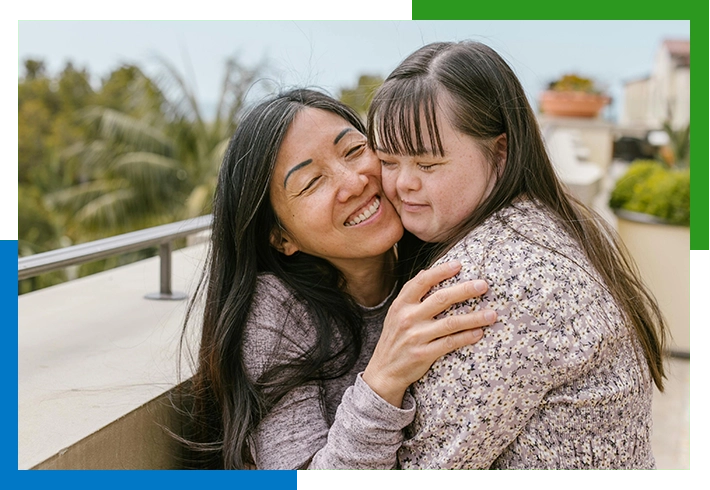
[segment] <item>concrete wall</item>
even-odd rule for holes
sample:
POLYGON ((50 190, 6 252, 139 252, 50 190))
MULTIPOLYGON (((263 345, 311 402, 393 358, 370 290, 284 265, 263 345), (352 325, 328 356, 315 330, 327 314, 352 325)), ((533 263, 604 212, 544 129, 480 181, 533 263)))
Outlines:
POLYGON ((600 118, 583 118, 561 117, 546 116, 540 115, 539 122, 544 133, 548 129, 551 131, 557 128, 563 128, 577 131, 580 137, 582 145, 589 150, 588 161, 597 164, 603 171, 607 170, 611 162, 613 154, 614 128, 612 124, 600 118))
POLYGON ((617 221, 619 234, 637 265, 644 281, 655 296, 667 322, 672 339, 668 347, 673 352, 689 356, 690 342, 690 229, 686 227, 647 223, 621 218, 617 221))
MULTIPOLYGON (((189 379, 191 372, 185 364, 178 373, 178 347, 187 301, 160 301, 144 299, 144 294, 159 291, 159 262, 157 257, 24 295, 18 297, 18 465, 19 469, 40 468, 168 468, 177 466, 176 447, 163 431, 161 425, 174 427, 177 422, 165 396, 181 380, 189 379)), ((196 286, 205 252, 204 244, 173 252, 173 290, 191 292, 196 286)))
POLYGON ((36 465, 31 469, 91 469, 102 470, 125 469, 182 469, 182 447, 169 432, 181 434, 181 418, 172 405, 168 393, 149 402, 36 465))

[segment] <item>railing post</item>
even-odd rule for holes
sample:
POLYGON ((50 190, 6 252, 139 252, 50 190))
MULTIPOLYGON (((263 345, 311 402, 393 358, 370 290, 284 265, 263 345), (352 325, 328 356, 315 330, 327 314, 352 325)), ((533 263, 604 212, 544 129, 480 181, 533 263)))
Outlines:
POLYGON ((159 257, 160 255, 160 291, 156 293, 152 293, 145 295, 145 298, 159 300, 181 300, 187 297, 186 293, 178 292, 172 292, 171 283, 172 274, 171 273, 172 249, 172 241, 168 241, 160 244, 159 257))
POLYGON ((180 292, 173 292, 171 288, 171 263, 173 242, 177 239, 186 237, 211 228, 212 215, 206 215, 200 217, 128 233, 25 257, 18 257, 18 280, 28 279, 38 275, 126 253, 145 249, 156 245, 160 245, 160 292, 147 294, 144 298, 166 300, 179 300, 187 298, 187 294, 180 292))

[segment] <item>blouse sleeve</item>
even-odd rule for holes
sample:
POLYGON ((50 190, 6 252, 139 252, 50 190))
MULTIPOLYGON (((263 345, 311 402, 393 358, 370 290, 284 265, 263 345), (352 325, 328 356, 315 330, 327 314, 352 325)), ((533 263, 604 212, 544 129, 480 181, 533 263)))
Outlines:
POLYGON ((481 308, 492 308, 498 312, 497 323, 485 330, 483 339, 476 344, 464 347, 439 359, 425 376, 412 387, 418 407, 414 422, 400 451, 400 463, 403 468, 488 468, 508 445, 518 436, 547 392, 590 369, 605 339, 599 318, 593 318, 590 305, 600 299, 592 291, 599 290, 590 284, 594 280, 572 261, 523 240, 513 244, 504 242, 484 251, 475 246, 453 248, 463 265, 462 272, 441 286, 465 280, 482 278, 489 283, 489 291, 481 298, 456 305, 443 314, 454 315, 481 308))
MULTIPOLYGON (((251 437, 251 451, 258 469, 390 469, 396 465, 396 453, 403 439, 403 428, 413 420, 415 410, 412 396, 407 393, 401 409, 382 400, 358 375, 353 386, 347 389, 337 410, 332 426, 327 421, 321 402, 321 385, 314 382, 296 388, 287 393, 260 422, 251 437)), ((270 284, 260 284, 244 347, 244 354, 249 376, 255 379, 268 368, 284 365, 300 356, 313 339, 304 314, 292 300, 284 296, 284 288, 270 284)))

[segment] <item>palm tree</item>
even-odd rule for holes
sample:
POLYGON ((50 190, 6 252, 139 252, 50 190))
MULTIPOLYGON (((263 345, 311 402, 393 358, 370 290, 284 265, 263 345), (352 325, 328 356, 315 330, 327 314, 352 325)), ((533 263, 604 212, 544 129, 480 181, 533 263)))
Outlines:
POLYGON ((236 128, 235 120, 243 106, 246 93, 257 82, 261 68, 247 68, 232 59, 227 61, 216 113, 212 119, 204 118, 195 92, 175 67, 165 60, 160 60, 162 74, 153 81, 136 67, 123 67, 132 71, 123 103, 96 105, 83 111, 83 116, 92 129, 93 139, 66 150, 65 158, 79 162, 81 176, 79 183, 49 195, 47 201, 49 206, 66 212, 67 234, 87 240, 143 228, 209 213, 220 162, 230 138, 236 128))
POLYGON ((672 125, 669 118, 663 124, 663 129, 667 134, 669 139, 669 143, 665 151, 661 151, 661 156, 668 165, 686 169, 689 165, 690 128, 690 123, 676 130, 672 125))

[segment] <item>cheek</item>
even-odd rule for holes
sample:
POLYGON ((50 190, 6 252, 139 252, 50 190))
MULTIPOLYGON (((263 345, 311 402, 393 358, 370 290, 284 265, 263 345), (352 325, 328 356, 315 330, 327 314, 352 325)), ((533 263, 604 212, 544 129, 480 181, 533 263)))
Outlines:
POLYGON ((475 206, 472 189, 470 185, 465 185, 466 179, 460 178, 452 181, 447 180, 430 189, 429 198, 434 205, 435 210, 441 220, 448 222, 457 222, 470 213, 475 206))
POLYGON ((392 172, 382 171, 382 186, 386 196, 390 201, 395 202, 397 198, 396 183, 396 175, 392 172))
POLYGON ((382 172, 380 160, 375 153, 368 149, 365 149, 366 153, 361 157, 364 165, 368 174, 374 175, 379 178, 382 172))

